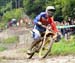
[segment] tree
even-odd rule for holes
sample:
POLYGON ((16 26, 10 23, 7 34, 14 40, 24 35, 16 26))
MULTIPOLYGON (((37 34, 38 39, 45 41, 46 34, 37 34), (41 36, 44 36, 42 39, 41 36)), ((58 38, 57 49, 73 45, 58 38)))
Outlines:
POLYGON ((2 19, 6 24, 10 19, 14 18, 18 20, 18 19, 22 17, 23 13, 23 9, 21 8, 17 9, 14 9, 10 11, 8 11, 5 13, 4 14, 2 18, 2 19))
POLYGON ((34 17, 36 15, 42 11, 44 11, 45 5, 46 0, 23 0, 24 9, 27 14, 34 17))
POLYGON ((60 16, 66 18, 64 17, 72 16, 73 17, 75 12, 74 7, 75 9, 75 0, 0 0, 0 13, 1 15, 8 11, 10 11, 14 9, 22 7, 23 8, 24 8, 25 13, 32 17, 34 17, 42 11, 45 11, 45 8, 50 5, 54 5, 56 9, 55 16, 56 18, 56 16, 59 17, 60 16))

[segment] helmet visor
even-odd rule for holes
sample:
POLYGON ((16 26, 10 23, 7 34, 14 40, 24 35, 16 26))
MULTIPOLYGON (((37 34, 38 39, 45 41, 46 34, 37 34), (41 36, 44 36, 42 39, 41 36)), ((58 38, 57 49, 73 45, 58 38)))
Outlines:
POLYGON ((47 15, 51 17, 52 16, 53 16, 55 11, 47 11, 47 15))
POLYGON ((55 11, 57 10, 53 9, 48 9, 48 11, 56 12, 55 11))

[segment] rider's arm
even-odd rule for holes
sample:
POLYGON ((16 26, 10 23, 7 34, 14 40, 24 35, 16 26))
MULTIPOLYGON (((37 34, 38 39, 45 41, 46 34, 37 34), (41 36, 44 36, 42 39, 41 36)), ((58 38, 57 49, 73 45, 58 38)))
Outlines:
POLYGON ((41 23, 40 20, 41 17, 43 13, 41 13, 37 16, 36 17, 33 22, 34 22, 35 25, 39 25, 45 28, 47 27, 41 23))
POLYGON ((46 28, 48 26, 43 25, 40 21, 36 23, 42 27, 46 28))
POLYGON ((58 30, 54 21, 53 17, 50 17, 48 20, 50 24, 52 29, 54 32, 55 33, 59 32, 59 30, 58 30))

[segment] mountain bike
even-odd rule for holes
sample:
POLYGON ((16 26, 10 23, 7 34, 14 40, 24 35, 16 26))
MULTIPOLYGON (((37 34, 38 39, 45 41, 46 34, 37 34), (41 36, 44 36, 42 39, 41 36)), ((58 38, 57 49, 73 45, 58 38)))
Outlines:
POLYGON ((52 46, 54 42, 53 38, 54 32, 53 34, 52 30, 46 29, 46 30, 43 37, 40 38, 42 38, 40 42, 39 42, 35 45, 34 46, 32 49, 33 53, 29 55, 28 59, 31 59, 36 52, 38 53, 40 58, 44 58, 48 55, 51 50, 52 46))

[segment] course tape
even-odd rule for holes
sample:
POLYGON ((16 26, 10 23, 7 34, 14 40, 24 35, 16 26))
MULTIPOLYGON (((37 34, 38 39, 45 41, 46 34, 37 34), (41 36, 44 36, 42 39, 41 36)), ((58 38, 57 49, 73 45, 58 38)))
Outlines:
POLYGON ((58 29, 66 28, 75 27, 75 25, 67 25, 63 26, 57 26, 58 29))

